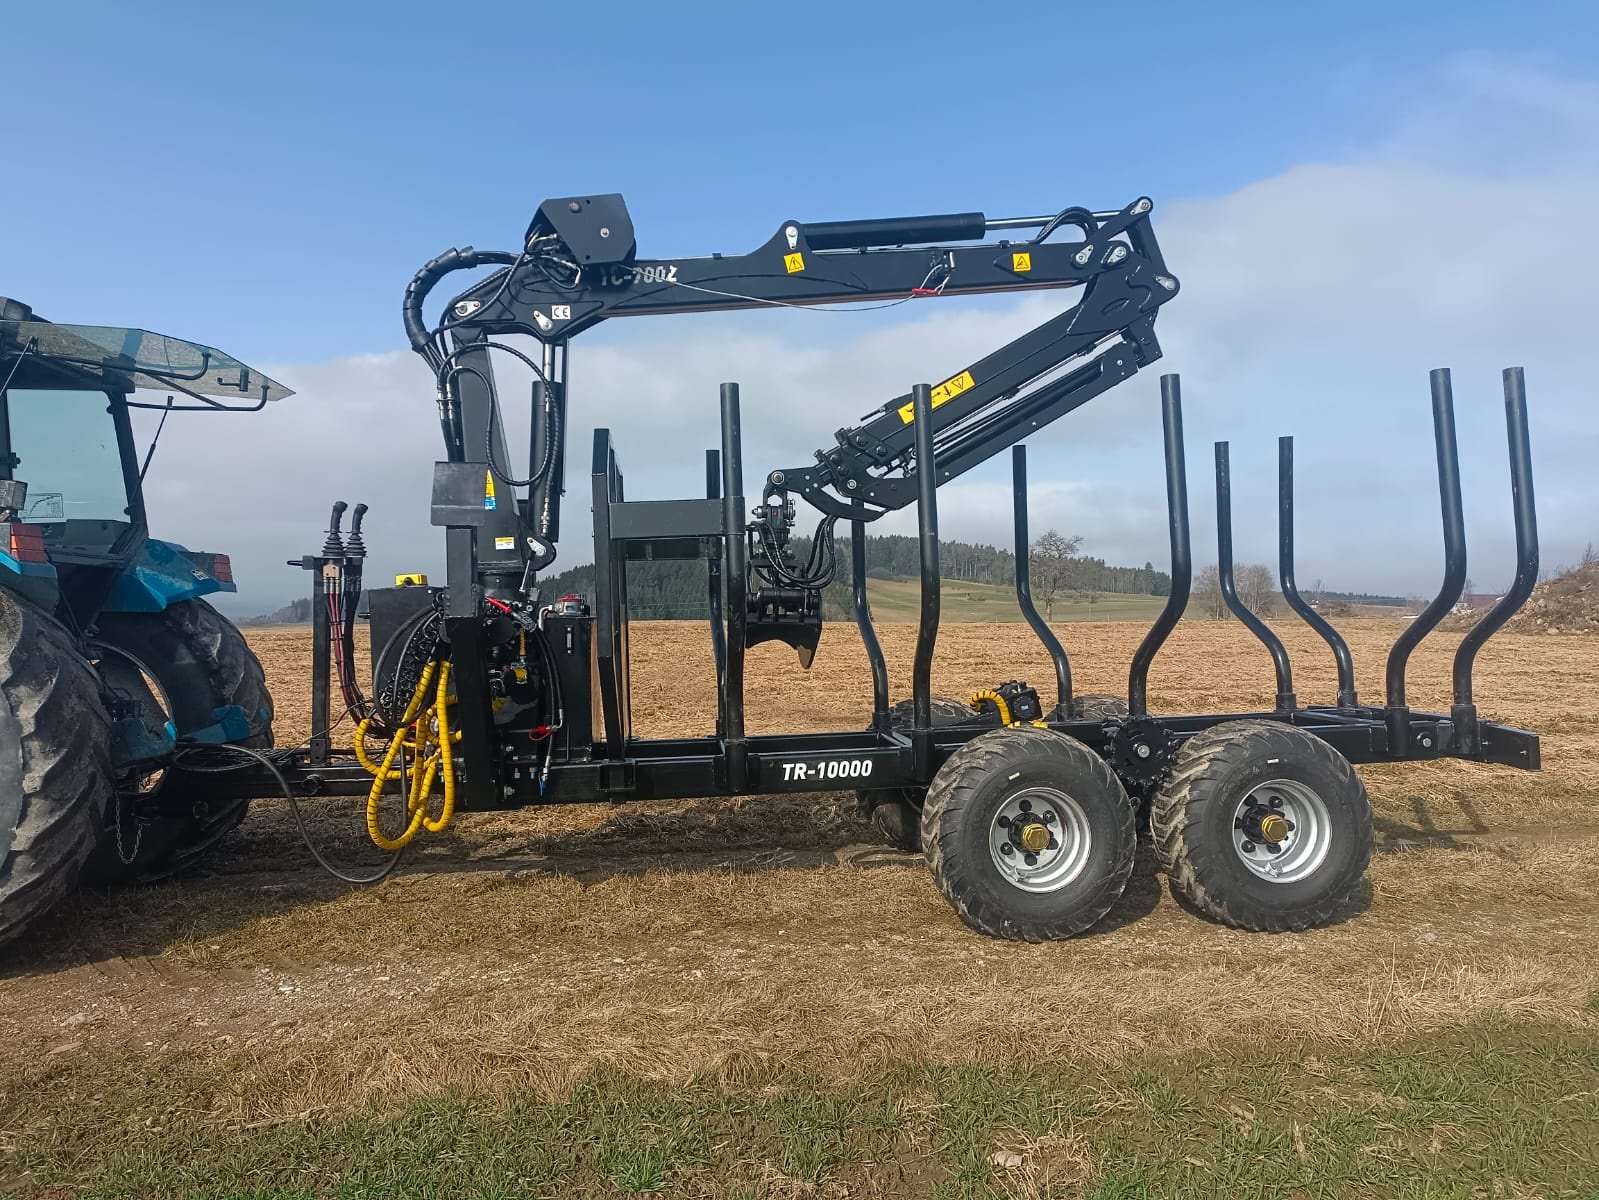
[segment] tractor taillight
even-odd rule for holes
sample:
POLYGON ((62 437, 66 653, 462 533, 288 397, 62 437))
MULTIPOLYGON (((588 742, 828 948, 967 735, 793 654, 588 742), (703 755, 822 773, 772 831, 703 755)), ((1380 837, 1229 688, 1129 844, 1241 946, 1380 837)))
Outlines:
POLYGON ((232 570, 230 555, 218 553, 213 556, 210 575, 218 582, 223 583, 235 583, 232 570))
POLYGON ((36 526, 17 522, 9 523, 9 555, 18 562, 45 563, 49 561, 45 546, 42 529, 36 526))

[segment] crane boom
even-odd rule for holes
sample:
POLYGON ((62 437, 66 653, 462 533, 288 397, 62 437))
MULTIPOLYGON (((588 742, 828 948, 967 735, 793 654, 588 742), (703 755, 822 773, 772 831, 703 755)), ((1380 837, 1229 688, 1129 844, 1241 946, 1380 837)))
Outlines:
MULTIPOLYGON (((404 319, 409 341, 435 370, 447 457, 527 496, 474 521, 482 536, 469 554, 484 578, 529 580, 555 559, 563 485, 567 358, 570 339, 610 318, 854 303, 877 307, 913 299, 1073 288, 1076 302, 933 388, 933 443, 939 483, 947 482, 1136 373, 1162 354, 1153 327, 1159 308, 1179 291, 1150 224, 1152 201, 1143 197, 1114 212, 1069 207, 1051 217, 990 219, 977 212, 853 221, 783 222, 766 242, 747 254, 657 259, 639 258, 631 218, 620 194, 554 198, 540 206, 517 251, 450 250, 423 266, 405 292, 404 319), (497 349, 516 355, 537 375, 528 478, 509 475, 489 351, 497 349), (428 292, 450 272, 490 265, 500 268, 452 299, 431 331, 421 313, 428 292), (542 345, 540 362, 496 339, 526 334, 542 345)), ((785 640, 814 642, 820 623, 820 591, 833 576, 831 522, 875 520, 916 500, 916 442, 910 397, 903 394, 884 403, 857 425, 839 429, 809 464, 769 471, 750 526, 750 568, 767 586, 751 589, 754 617, 785 640), (800 568, 789 550, 797 496, 823 514, 809 563, 800 568)))

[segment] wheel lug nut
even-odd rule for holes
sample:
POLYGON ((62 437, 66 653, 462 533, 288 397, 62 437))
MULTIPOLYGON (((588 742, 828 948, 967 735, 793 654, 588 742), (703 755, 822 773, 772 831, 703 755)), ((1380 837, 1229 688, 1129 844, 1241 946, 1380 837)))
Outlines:
POLYGON ((1030 800, 1026 799, 1022 799, 1019 803, 1020 810, 1024 812, 1032 812, 1032 805, 1030 800))
POLYGON ((1056 822, 1057 818, 1055 812, 1051 810, 1044 812, 1043 819, 1046 824, 1052 824, 1056 822))
POLYGON ((996 824, 1002 828, 1008 828, 1011 824, 1011 819, 1007 816, 1001 815, 997 820, 996 824))
POLYGON ((1029 853, 1024 856, 1025 865, 1032 866, 1037 864, 1037 855, 1029 853))
POLYGON ((1008 843, 1003 843, 1000 848, 1002 853, 1008 856, 1014 854, 1014 849, 1012 845, 1008 843))
POLYGON ((1283 806, 1283 802, 1280 798, 1274 797, 1269 802, 1269 807, 1274 810, 1280 810, 1283 806))
POLYGON ((1285 820, 1286 827, 1289 832, 1293 832, 1296 828, 1295 823, 1290 820, 1285 820))
POLYGON ((1245 853, 1252 853, 1256 850, 1256 846, 1254 842, 1246 839, 1242 844, 1242 848, 1245 853))
POLYGON ((1059 848, 1059 844, 1056 838, 1055 839, 1052 835, 1048 843, 1048 848, 1052 850, 1059 848))

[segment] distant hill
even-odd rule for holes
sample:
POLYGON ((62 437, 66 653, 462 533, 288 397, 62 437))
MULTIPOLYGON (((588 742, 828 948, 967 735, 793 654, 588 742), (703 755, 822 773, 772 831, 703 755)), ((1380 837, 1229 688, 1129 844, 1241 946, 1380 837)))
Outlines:
POLYGON ((242 619, 237 623, 242 626, 255 626, 308 623, 311 618, 311 599, 306 598, 294 600, 288 605, 273 612, 242 619))

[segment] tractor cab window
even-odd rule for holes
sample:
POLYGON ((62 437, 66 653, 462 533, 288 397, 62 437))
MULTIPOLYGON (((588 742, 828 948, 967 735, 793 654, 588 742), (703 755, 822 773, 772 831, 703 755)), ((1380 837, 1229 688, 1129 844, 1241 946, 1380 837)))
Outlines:
POLYGON ((19 518, 25 522, 62 526, 69 522, 128 522, 128 501, 116 428, 105 392, 85 390, 12 388, 5 394, 11 453, 15 456, 14 477, 27 483, 26 505, 19 518))

